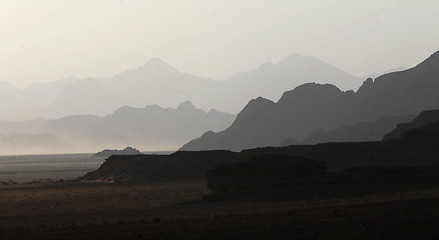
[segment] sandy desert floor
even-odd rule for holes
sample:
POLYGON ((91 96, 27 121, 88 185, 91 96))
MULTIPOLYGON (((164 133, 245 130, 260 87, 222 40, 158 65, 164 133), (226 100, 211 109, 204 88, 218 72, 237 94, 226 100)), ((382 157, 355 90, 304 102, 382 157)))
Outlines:
POLYGON ((208 194, 205 181, 140 184, 81 183, 66 181, 45 181, 37 183, 23 183, 0 186, 0 239, 231 239, 436 239, 439 235, 439 189, 435 189, 349 199, 295 201, 289 200, 242 200, 202 201, 202 196, 208 194))

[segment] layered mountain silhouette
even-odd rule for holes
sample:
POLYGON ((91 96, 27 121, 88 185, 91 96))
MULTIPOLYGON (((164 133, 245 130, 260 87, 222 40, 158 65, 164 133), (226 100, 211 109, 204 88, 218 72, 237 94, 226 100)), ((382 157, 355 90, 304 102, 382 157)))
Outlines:
POLYGON ((71 115, 90 114, 101 116, 103 116, 108 113, 121 106, 123 106, 125 101, 120 96, 109 89, 95 79, 83 79, 75 81, 75 82, 64 87, 58 96, 46 107, 42 113, 45 118, 53 119, 71 115))
MULTIPOLYGON (((335 193, 339 197, 349 193, 374 194, 382 190, 393 192, 398 192, 400 188, 420 188, 433 184, 437 187, 439 143, 439 117, 436 121, 420 126, 414 123, 413 128, 407 128, 401 135, 401 140, 358 142, 325 143, 313 145, 302 145, 282 147, 270 147, 250 149, 237 152, 223 150, 201 151, 178 151, 169 155, 115 156, 108 158, 98 170, 89 173, 81 179, 86 180, 106 180, 111 179, 117 182, 141 182, 179 180, 198 180, 207 178, 208 186, 213 193, 227 194, 248 189, 269 191, 268 196, 273 196, 271 190, 296 194, 308 193, 313 192, 312 199, 324 193, 331 195, 335 193), (315 187, 320 188, 317 192, 315 187)), ((434 115, 439 116, 439 110, 435 110, 434 114, 427 112, 416 118, 413 122, 417 122, 427 115, 434 115)))
POLYGON ((436 126, 439 121, 439 111, 437 110, 429 110, 431 111, 427 111, 423 112, 412 121, 410 122, 402 123, 398 124, 396 128, 384 135, 383 140, 401 139, 403 134, 404 133, 409 131, 410 130, 415 130, 423 127, 427 129, 431 129, 430 128, 425 126, 427 126, 431 124, 434 124, 429 127, 433 127, 436 126))
POLYGON ((370 79, 366 80, 357 92, 351 91, 344 92, 332 85, 311 83, 304 84, 290 91, 284 93, 277 103, 263 98, 258 98, 250 101, 244 109, 240 112, 235 121, 229 128, 221 132, 204 134, 201 138, 192 141, 184 145, 180 150, 200 150, 223 149, 239 151, 244 149, 267 146, 279 146, 285 139, 290 138, 302 141, 312 133, 319 130, 327 131, 357 123, 361 121, 369 122, 381 117, 389 117, 418 114, 422 111, 439 108, 439 52, 436 52, 427 59, 413 68, 404 71, 389 73, 379 77, 374 80, 370 79))
POLYGON ((220 94, 218 99, 220 103, 214 103, 214 107, 218 107, 225 103, 227 111, 237 112, 241 110, 249 100, 258 96, 277 101, 284 91, 306 83, 327 83, 335 85, 344 90, 357 90, 361 83, 361 79, 351 75, 340 70, 328 63, 321 61, 314 57, 306 57, 295 54, 286 58, 277 64, 267 63, 254 70, 239 73, 222 82, 220 94))
POLYGON ((88 114, 102 116, 119 107, 126 105, 136 107, 155 104, 165 107, 175 107, 183 101, 189 100, 202 109, 206 111, 213 108, 223 111, 234 113, 239 112, 250 99, 260 96, 270 99, 277 100, 284 91, 307 82, 328 83, 334 84, 344 90, 351 89, 357 89, 361 83, 360 79, 344 72, 329 64, 321 61, 314 57, 308 57, 293 55, 276 64, 267 63, 254 70, 239 73, 223 81, 216 81, 180 72, 160 59, 151 59, 139 68, 125 71, 110 78, 92 79, 80 79, 72 77, 49 83, 36 83, 25 89, 19 89, 6 82, 0 82, 0 101, 7 104, 0 106, 0 120, 27 120, 39 117, 50 119, 55 119, 71 115, 88 114))
POLYGON ((44 117, 44 111, 48 112, 46 108, 63 92, 66 87, 80 80, 74 77, 70 77, 49 83, 35 83, 24 89, 20 89, 6 82, 0 82, 0 120, 27 120, 39 117, 44 117))
POLYGON ((12 121, 0 121, 0 130, 4 139, 8 139, 10 148, 1 148, 0 154, 49 153, 94 152, 98 149, 113 148, 120 148, 124 146, 134 146, 145 151, 172 150, 184 143, 208 130, 219 131, 229 127, 236 116, 226 113, 219 112, 213 109, 208 112, 198 109, 187 101, 180 104, 176 109, 168 108, 163 108, 157 105, 149 105, 142 108, 137 108, 125 106, 118 109, 111 114, 101 117, 93 115, 76 115, 53 120, 36 119, 29 121, 16 122, 12 121), (37 142, 38 148, 27 143, 33 141, 37 142))
MULTIPOLYGON (((414 115, 403 115, 405 116, 387 117, 379 117, 376 121, 370 122, 361 122, 351 125, 338 128, 333 130, 325 131, 320 130, 313 133, 300 143, 302 144, 315 144, 329 142, 358 142, 377 141, 381 140, 384 136, 394 129, 395 129, 398 124, 409 122, 416 116, 414 115)), ((292 141, 288 139, 282 143, 281 146, 295 145, 299 144, 292 141)))

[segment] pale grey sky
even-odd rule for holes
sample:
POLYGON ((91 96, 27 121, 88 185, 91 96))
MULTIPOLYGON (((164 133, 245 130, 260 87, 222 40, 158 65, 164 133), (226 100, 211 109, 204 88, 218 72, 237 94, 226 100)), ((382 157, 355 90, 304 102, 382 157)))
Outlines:
POLYGON ((111 76, 124 70, 138 67, 151 58, 159 57, 181 71, 218 80, 222 80, 237 72, 255 68, 266 62, 278 62, 292 53, 320 58, 352 74, 359 76, 401 66, 411 67, 439 49, 439 1, 434 0, 144 0, 0 0, 0 81, 7 81, 22 87, 32 83, 53 81, 72 75, 82 77, 111 76))

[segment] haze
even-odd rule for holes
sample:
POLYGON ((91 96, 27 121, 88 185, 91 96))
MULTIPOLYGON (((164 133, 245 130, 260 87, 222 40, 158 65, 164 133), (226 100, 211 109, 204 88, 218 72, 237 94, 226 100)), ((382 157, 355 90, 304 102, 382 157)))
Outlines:
POLYGON ((266 62, 278 63, 289 55, 295 53, 307 56, 315 56, 353 75, 362 76, 402 66, 411 67, 436 50, 439 37, 438 1, 431 0, 419 1, 390 0, 356 1, 339 0, 335 1, 292 1, 244 0, 240 1, 222 0, 199 1, 189 0, 182 1, 102 0, 85 1, 53 0, 39 0, 19 1, 5 0, 0 2, 0 27, 2 34, 0 41, 0 81, 7 81, 19 87, 25 87, 35 82, 50 82, 72 75, 80 77, 112 76, 125 70, 141 66, 149 59, 157 57, 162 59, 180 71, 217 80, 223 80, 237 72, 253 69, 266 62))

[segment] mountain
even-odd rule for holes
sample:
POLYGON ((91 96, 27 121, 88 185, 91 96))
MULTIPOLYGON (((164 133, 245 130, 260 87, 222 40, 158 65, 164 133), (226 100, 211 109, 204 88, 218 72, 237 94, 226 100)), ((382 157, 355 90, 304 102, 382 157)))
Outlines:
MULTIPOLYGON (((278 146, 287 138, 292 138, 301 141, 312 132, 318 129, 328 129, 339 127, 335 124, 341 124, 341 126, 348 124, 348 120, 340 119, 340 115, 335 114, 340 109, 346 109, 349 97, 353 92, 343 92, 331 84, 322 85, 313 83, 309 83, 300 86, 289 92, 285 92, 280 100, 276 103, 260 97, 256 99, 251 100, 243 110, 238 115, 234 123, 225 131, 213 134, 193 142, 190 142, 182 147, 181 150, 201 150, 224 149, 235 151, 239 151, 244 149, 267 146, 278 146), (198 147, 194 142, 203 142, 203 148, 198 147)), ((350 114, 346 111, 345 115, 350 114)))
POLYGON ((65 88, 76 83, 80 81, 80 79, 73 76, 71 76, 66 78, 51 82, 45 83, 34 83, 21 91, 20 96, 31 101, 43 106, 47 105, 51 103, 63 92, 65 88))
POLYGON ((127 147, 122 150, 112 149, 114 150, 106 149, 96 153, 91 157, 106 158, 107 158, 113 155, 141 155, 142 153, 138 150, 134 148, 131 147, 127 147))
POLYGON ((75 115, 53 120, 36 119, 27 121, 16 122, 12 121, 0 121, 0 133, 4 140, 2 144, 9 147, 0 149, 0 154, 21 154, 43 153, 96 152, 96 149, 117 149, 127 146, 134 146, 145 151, 173 150, 185 142, 209 130, 220 131, 228 127, 236 117, 227 113, 219 112, 213 109, 208 112, 198 109, 187 101, 180 104, 176 109, 168 108, 163 108, 157 105, 148 105, 142 108, 137 108, 125 106, 119 108, 112 113, 102 117, 91 115, 75 115), (28 145, 35 140, 36 146, 28 145), (6 140, 10 141, 7 145, 6 140))
POLYGON ((17 121, 26 120, 34 118, 39 115, 43 107, 29 100, 16 96, 0 95, 0 120, 13 120, 17 121))
POLYGON ((382 72, 369 74, 362 77, 360 78, 362 79, 366 79, 370 78, 374 79, 385 74, 394 72, 398 72, 403 71, 408 69, 405 67, 398 67, 396 68, 389 69, 387 70, 382 72))
POLYGON ((8 82, 4 81, 0 81, 0 96, 18 96, 20 93, 20 89, 16 87, 8 82))
MULTIPOLYGON (((383 187, 379 184, 386 183, 387 187, 393 191, 398 191, 395 184, 413 187, 412 176, 425 183, 438 183, 437 179, 439 159, 437 157, 439 153, 439 120, 419 128, 409 129, 403 133, 401 140, 384 141, 325 143, 313 145, 302 145, 282 147, 269 147, 244 150, 238 153, 224 150, 204 151, 180 151, 167 155, 113 156, 107 159, 98 170, 89 173, 81 179, 86 180, 107 180, 111 179, 117 182, 149 182, 165 180, 198 180, 207 178, 210 190, 214 183, 223 186, 229 192, 239 190, 240 186, 235 187, 237 183, 246 183, 243 187, 259 187, 266 184, 277 184, 280 179, 283 183, 277 186, 287 190, 295 194, 310 187, 331 188, 338 185, 338 193, 345 193, 349 183, 353 184, 351 190, 361 188, 371 190, 383 187), (328 179, 324 180, 317 175, 321 173, 329 173, 328 179), (289 181, 290 177, 296 178, 294 186, 289 181), (299 178, 303 174, 311 174, 306 178, 299 178), (435 175, 431 175, 430 169, 435 171, 435 175), (310 183, 303 189, 303 184, 310 183), (339 172, 339 176, 333 175, 339 172)), ((320 196, 321 192, 317 190, 316 194, 320 196)))
POLYGON ((47 122, 40 130, 39 133, 49 134, 57 137, 70 144, 73 151, 96 151, 96 149, 111 148, 119 148, 125 146, 134 146, 145 151, 154 150, 173 150, 183 143, 209 130, 218 131, 227 128, 234 120, 236 116, 229 114, 220 112, 213 110, 206 112, 197 108, 187 101, 179 105, 176 109, 159 107, 158 105, 148 105, 142 108, 137 108, 125 106, 118 109, 111 114, 101 117, 90 115, 79 115, 67 117, 47 122))
POLYGON ((439 110, 429 110, 431 111, 427 111, 423 112, 412 121, 410 122, 404 122, 397 125, 398 126, 391 131, 389 131, 385 136, 384 134, 383 140, 400 139, 403 133, 411 129, 417 129, 436 122, 439 122, 439 110))
MULTIPOLYGON (((405 116, 387 117, 379 117, 376 121, 370 122, 361 122, 354 124, 327 131, 320 130, 313 133, 304 140, 301 144, 315 144, 329 142, 355 142, 378 141, 382 139, 384 135, 395 129, 396 126, 401 123, 410 122, 416 115, 403 115, 405 116)), ((292 145, 285 142, 281 145, 283 146, 292 145)))
POLYGON ((239 73, 222 82, 221 89, 221 97, 219 99, 229 112, 237 112, 241 110, 249 100, 258 96, 277 101, 281 95, 285 90, 294 88, 305 83, 327 83, 335 85, 344 90, 357 90, 361 83, 361 79, 342 71, 330 64, 322 61, 314 57, 301 56, 297 54, 293 54, 277 64, 267 63, 254 70, 239 73))
POLYGON ((35 119, 24 121, 0 121, 0 133, 8 136, 20 134, 35 134, 49 121, 41 118, 37 118, 39 119, 35 119))
POLYGON ((59 96, 52 101, 44 110, 42 114, 45 118, 55 119, 71 115, 79 115, 90 114, 103 116, 104 115, 119 107, 123 106, 125 101, 119 96, 94 79, 81 79, 65 86, 59 96))
POLYGON ((125 99, 125 105, 139 107, 148 104, 155 104, 166 107, 175 107, 180 103, 189 99, 197 105, 204 109, 208 109, 212 108, 209 103, 209 94, 216 89, 218 83, 209 79, 198 77, 188 74, 179 72, 161 59, 154 58, 145 63, 142 67, 135 69, 126 71, 116 75, 114 77, 102 82, 109 90, 119 95, 125 99))
POLYGON ((238 115, 234 123, 227 129, 219 133, 204 135, 199 139, 190 142, 181 147, 181 150, 198 150, 225 149, 239 151, 243 149, 267 146, 279 146, 287 137, 302 141, 313 132, 320 130, 326 131, 353 124, 362 121, 372 121, 382 116, 396 116, 417 114, 425 110, 439 108, 439 57, 439 50, 424 61, 413 68, 403 71, 386 74, 375 79, 367 79, 357 92, 351 91, 344 92, 332 85, 327 84, 323 85, 312 83, 305 84, 283 94, 279 101, 275 103, 265 99, 260 98, 250 101, 247 105, 238 115))
POLYGON ((71 77, 48 83, 36 83, 24 89, 19 89, 6 82, 0 82, 0 99, 5 99, 12 110, 18 108, 18 112, 8 111, 7 105, 0 109, 0 120, 27 120, 39 117, 50 119, 54 119, 72 115, 89 114, 101 116, 123 105, 141 107, 147 104, 155 104, 165 107, 175 107, 183 101, 189 100, 205 111, 212 108, 233 113, 239 112, 249 100, 258 96, 276 100, 286 90, 307 82, 328 83, 335 84, 342 89, 357 89, 361 82, 358 78, 346 73, 327 63, 321 61, 314 57, 304 57, 296 54, 288 57, 277 64, 267 63, 256 69, 236 74, 228 79, 221 81, 217 81, 180 72, 162 60, 155 58, 148 61, 141 67, 122 72, 110 78, 95 79, 89 78, 82 79, 71 77))
POLYGON ((51 117, 46 115, 42 112, 47 111, 47 106, 55 100, 61 93, 65 87, 80 80, 74 77, 70 77, 65 79, 60 80, 49 83, 36 83, 24 89, 18 88, 6 82, 0 82, 0 120, 21 121, 42 117, 51 117))
POLYGON ((138 106, 147 103, 152 103, 164 106, 175 106, 184 100, 189 99, 196 105, 204 109, 214 108, 232 112, 238 112, 248 100, 258 96, 274 99, 287 89, 308 82, 332 83, 340 86, 344 89, 357 89, 361 83, 359 79, 313 57, 304 57, 297 55, 293 55, 275 65, 268 63, 254 70, 237 74, 224 81, 214 81, 184 73, 178 71, 160 59, 150 59, 143 67, 118 74, 104 83, 108 88, 124 97, 129 105, 138 106))

